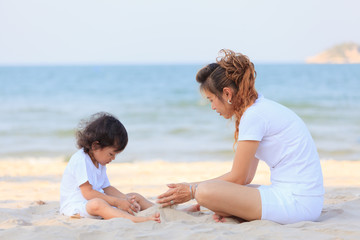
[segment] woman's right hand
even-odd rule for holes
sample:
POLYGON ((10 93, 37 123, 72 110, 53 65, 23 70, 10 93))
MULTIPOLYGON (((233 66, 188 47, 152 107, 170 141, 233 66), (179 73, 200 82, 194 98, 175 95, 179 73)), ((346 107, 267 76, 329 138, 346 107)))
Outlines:
POLYGON ((162 207, 170 206, 174 204, 178 204, 187 202, 187 201, 191 200, 190 184, 186 183, 180 183, 178 184, 168 184, 167 186, 169 187, 168 191, 164 193, 159 196, 158 197, 157 203, 161 203, 162 207))

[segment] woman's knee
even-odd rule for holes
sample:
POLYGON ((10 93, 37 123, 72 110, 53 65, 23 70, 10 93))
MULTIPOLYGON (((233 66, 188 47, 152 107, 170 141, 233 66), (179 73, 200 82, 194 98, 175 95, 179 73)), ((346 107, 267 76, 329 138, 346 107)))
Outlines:
POLYGON ((196 201, 201 205, 204 205, 207 201, 211 200, 211 196, 212 196, 214 192, 213 191, 216 180, 211 180, 213 181, 206 181, 199 184, 196 189, 195 196, 196 201))

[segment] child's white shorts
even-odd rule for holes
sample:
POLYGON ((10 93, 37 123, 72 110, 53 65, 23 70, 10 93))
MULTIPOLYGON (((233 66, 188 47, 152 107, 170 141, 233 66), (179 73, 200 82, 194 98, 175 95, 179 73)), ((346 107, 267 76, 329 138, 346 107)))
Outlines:
POLYGON ((323 204, 323 196, 306 196, 296 195, 292 193, 291 189, 285 188, 276 187, 272 185, 266 186, 263 185, 258 188, 260 192, 262 205, 262 220, 269 220, 283 224, 288 224, 303 221, 315 221, 320 215, 322 210, 323 204))
POLYGON ((69 204, 62 209, 61 210, 61 214, 65 215, 66 216, 73 216, 78 214, 82 217, 91 218, 100 218, 102 217, 90 215, 87 211, 86 209, 86 205, 88 201, 84 201, 82 202, 76 202, 69 204))

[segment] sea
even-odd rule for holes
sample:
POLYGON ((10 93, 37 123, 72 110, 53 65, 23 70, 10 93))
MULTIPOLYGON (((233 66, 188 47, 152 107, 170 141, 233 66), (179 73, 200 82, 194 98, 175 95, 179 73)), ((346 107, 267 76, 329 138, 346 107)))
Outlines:
MULTIPOLYGON (((195 79, 196 73, 203 65, 118 65, 114 66, 0 66, 0 159, 45 158, 62 158, 66 160, 77 150, 75 132, 80 121, 98 112, 108 112, 118 117, 128 131, 129 143, 125 150, 115 158, 117 162, 154 161, 160 160, 177 162, 208 161, 228 161, 233 159, 234 122, 223 118, 211 109, 209 102, 201 95, 198 84, 195 79)), ((360 65, 262 64, 254 64, 257 72, 256 87, 259 93, 290 108, 302 118, 308 127, 314 139, 321 159, 348 160, 360 160, 360 65)))

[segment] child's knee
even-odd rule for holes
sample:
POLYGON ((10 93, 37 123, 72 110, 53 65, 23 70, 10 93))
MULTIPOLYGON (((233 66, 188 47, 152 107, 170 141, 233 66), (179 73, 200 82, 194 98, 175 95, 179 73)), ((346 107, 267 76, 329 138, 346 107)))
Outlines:
POLYGON ((90 200, 89 200, 86 205, 86 209, 91 215, 91 213, 95 213, 102 209, 104 206, 104 204, 108 204, 105 201, 99 198, 95 198, 90 200))

